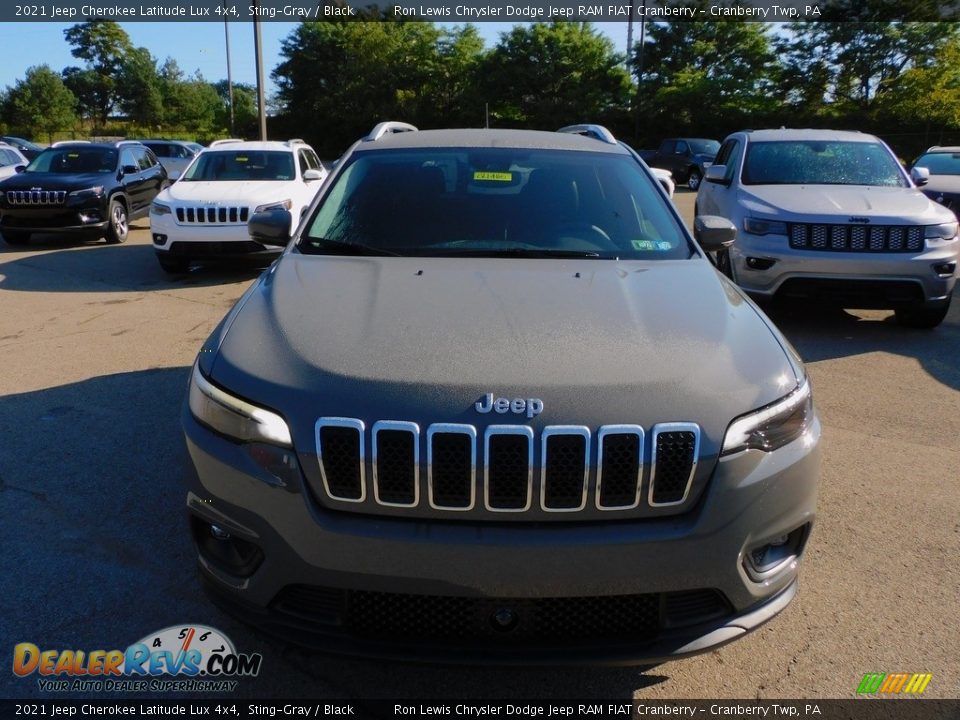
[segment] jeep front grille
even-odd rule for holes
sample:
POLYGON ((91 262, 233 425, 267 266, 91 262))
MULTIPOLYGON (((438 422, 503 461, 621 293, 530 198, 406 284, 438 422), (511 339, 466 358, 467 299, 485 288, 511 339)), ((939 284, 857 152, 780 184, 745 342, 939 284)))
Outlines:
POLYGON ((9 205, 14 206, 32 205, 39 206, 61 205, 65 203, 67 194, 65 190, 50 191, 48 190, 31 190, 29 191, 6 191, 6 198, 9 205))
POLYGON ((231 224, 246 223, 249 216, 249 207, 224 207, 206 206, 204 207, 179 207, 175 209, 177 221, 182 224, 231 224))
POLYGON ((856 225, 791 223, 788 227, 790 247, 797 249, 844 252, 918 252, 924 248, 924 228, 920 226, 856 225))
POLYGON ((700 454, 700 429, 694 423, 661 423, 651 428, 649 482, 644 486, 645 432, 637 425, 602 425, 595 437, 589 428, 582 426, 546 426, 538 438, 531 427, 523 425, 492 425, 479 432, 473 425, 442 423, 430 425, 424 434, 416 423, 403 421, 378 421, 369 429, 360 419, 325 417, 317 421, 316 442, 323 493, 332 501, 364 504, 371 495, 374 505, 402 508, 428 507, 436 510, 458 512, 474 511, 479 502, 487 513, 522 513, 535 509, 546 513, 579 512, 590 506, 604 512, 637 508, 645 498, 650 508, 681 505, 688 500, 700 454), (421 463, 421 445, 427 462, 421 463), (368 446, 370 451, 369 469, 366 460, 368 446), (421 478, 427 480, 421 492, 421 478))

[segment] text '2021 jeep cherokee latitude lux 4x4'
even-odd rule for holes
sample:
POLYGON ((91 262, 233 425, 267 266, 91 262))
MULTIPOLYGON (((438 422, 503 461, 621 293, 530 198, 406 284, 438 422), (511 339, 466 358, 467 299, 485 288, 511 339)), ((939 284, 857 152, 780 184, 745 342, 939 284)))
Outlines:
MULTIPOLYGON (((416 129, 386 122, 347 151, 284 253, 242 297, 204 345, 193 369, 183 422, 189 456, 187 505, 205 587, 220 605, 293 640, 337 652, 483 662, 641 662, 699 652, 735 639, 782 611, 796 592, 799 560, 814 519, 820 430, 803 365, 780 334, 744 295, 712 266, 645 165, 600 126, 575 126, 560 132, 416 129)), ((249 231, 260 242, 285 243, 291 213, 274 208, 251 218, 249 231)), ((722 219, 701 218, 696 227, 702 247, 714 250, 733 239, 733 227, 722 219)))
POLYGON ((92 143, 80 141, 68 141, 55 144, 41 153, 21 172, 0 183, 0 233, 8 244, 23 245, 36 233, 68 233, 90 238, 104 237, 109 243, 124 243, 128 237, 130 220, 147 216, 151 202, 167 183, 166 173, 153 154, 138 142, 92 143))

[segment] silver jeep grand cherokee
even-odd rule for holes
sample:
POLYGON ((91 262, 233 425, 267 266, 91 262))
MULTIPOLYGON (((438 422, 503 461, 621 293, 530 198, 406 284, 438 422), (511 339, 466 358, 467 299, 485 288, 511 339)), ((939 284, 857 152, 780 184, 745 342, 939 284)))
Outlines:
POLYGON ((204 585, 218 605, 295 642, 343 653, 484 663, 650 662, 705 651, 738 638, 783 611, 797 591, 799 561, 814 521, 820 428, 803 365, 784 338, 734 284, 717 272, 704 254, 732 243, 734 228, 721 218, 699 218, 693 241, 663 189, 638 156, 599 126, 574 126, 555 132, 488 130, 419 131, 403 123, 382 123, 347 152, 291 239, 289 212, 277 208, 253 216, 249 232, 260 242, 288 245, 284 254, 242 297, 201 349, 182 418, 189 456, 187 505, 204 585))
POLYGON ((899 324, 929 329, 940 324, 948 313, 960 251, 957 220, 952 212, 931 200, 915 187, 927 183, 930 171, 914 169, 912 181, 889 148, 873 135, 846 131, 781 129, 737 132, 726 138, 700 189, 696 203, 697 211, 730 219, 740 231, 735 245, 718 253, 718 267, 744 289, 759 298, 796 297, 809 303, 828 301, 845 307, 894 309, 899 324))

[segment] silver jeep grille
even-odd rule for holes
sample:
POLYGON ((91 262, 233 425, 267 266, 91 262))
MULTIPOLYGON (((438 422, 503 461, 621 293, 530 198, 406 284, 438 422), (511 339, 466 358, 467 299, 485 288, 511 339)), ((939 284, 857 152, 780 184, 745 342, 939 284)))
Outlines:
POLYGON ((49 191, 51 190, 31 190, 27 191, 6 191, 6 197, 7 201, 11 206, 34 205, 40 206, 43 205, 62 205, 66 202, 67 191, 63 190, 49 191))
POLYGON ((649 479, 644 490, 645 431, 638 425, 606 425, 594 433, 585 426, 547 426, 538 434, 526 425, 491 425, 480 431, 473 424, 433 423, 424 432, 418 424, 405 421, 377 421, 371 427, 355 418, 323 417, 316 424, 317 453, 323 494, 335 503, 366 503, 395 508, 425 507, 448 512, 524 513, 535 509, 546 513, 574 513, 594 508, 603 511, 628 510, 644 504, 651 508, 682 505, 689 497, 700 450, 700 428, 694 423, 661 423, 650 431, 649 479))
POLYGON ((202 207, 179 207, 175 209, 176 217, 179 224, 229 224, 246 223, 249 216, 249 207, 228 207, 204 206, 202 207))
POLYGON ((823 251, 858 252, 918 252, 924 248, 924 227, 917 226, 856 225, 791 223, 788 227, 790 248, 823 251))

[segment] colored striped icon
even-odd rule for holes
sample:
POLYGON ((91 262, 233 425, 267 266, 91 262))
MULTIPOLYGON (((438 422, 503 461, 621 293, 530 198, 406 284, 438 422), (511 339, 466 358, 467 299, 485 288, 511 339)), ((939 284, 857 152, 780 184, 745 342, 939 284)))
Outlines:
POLYGON ((857 694, 922 694, 933 677, 931 673, 866 673, 857 689, 857 694))

